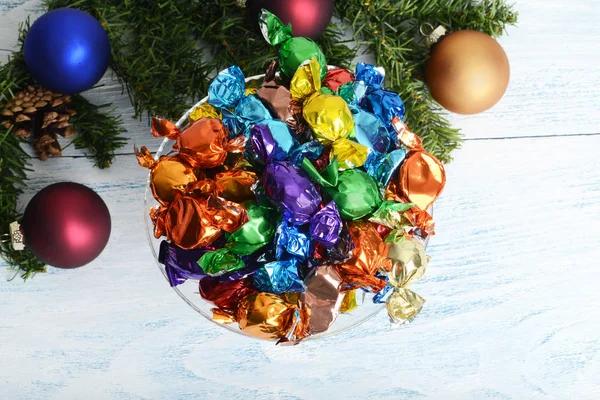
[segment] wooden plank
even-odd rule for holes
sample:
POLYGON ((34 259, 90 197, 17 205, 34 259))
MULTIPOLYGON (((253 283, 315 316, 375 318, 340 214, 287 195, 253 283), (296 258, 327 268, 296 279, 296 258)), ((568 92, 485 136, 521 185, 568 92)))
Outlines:
POLYGON ((448 185, 436 207, 437 232, 428 251, 433 258, 426 276, 412 288, 427 299, 424 311, 412 325, 391 331, 383 314, 359 327, 337 336, 285 349, 232 334, 200 317, 168 287, 149 252, 142 215, 142 199, 146 175, 131 156, 121 156, 110 170, 98 171, 84 160, 63 159, 56 163, 37 163, 23 204, 44 185, 63 180, 74 180, 91 186, 106 200, 113 217, 113 233, 107 249, 96 261, 78 270, 50 270, 26 283, 0 280, 0 350, 2 362, 0 392, 6 398, 79 398, 93 386, 95 398, 138 399, 229 398, 299 399, 328 398, 491 398, 496 399, 599 398, 600 384, 596 371, 600 370, 600 319, 598 282, 600 278, 600 171, 594 164, 600 137, 560 137, 556 138, 467 142, 448 169, 448 185))
POLYGON ((450 120, 454 126, 462 128, 465 137, 470 138, 563 135, 600 132, 600 107, 598 103, 598 88, 600 84, 600 69, 598 65, 598 38, 600 34, 600 9, 596 0, 580 0, 568 2, 557 0, 528 0, 515 2, 515 8, 519 13, 519 25, 508 29, 508 34, 499 40, 507 53, 511 66, 511 80, 507 92, 502 100, 489 111, 473 116, 452 115, 450 120))

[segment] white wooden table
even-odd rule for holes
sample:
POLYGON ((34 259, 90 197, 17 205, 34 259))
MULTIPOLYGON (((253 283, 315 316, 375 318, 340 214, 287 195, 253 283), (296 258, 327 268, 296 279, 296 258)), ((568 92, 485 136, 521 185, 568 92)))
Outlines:
MULTIPOLYGON (((159 399, 216 398, 299 399, 420 398, 447 399, 600 399, 600 170, 597 159, 600 148, 600 5, 597 0, 516 0, 521 23, 500 40, 512 64, 511 86, 502 101, 489 112, 470 117, 451 116, 454 125, 462 127, 467 140, 447 169, 448 183, 436 209, 437 232, 427 252, 433 256, 428 272, 415 289, 428 300, 424 311, 411 326, 391 331, 384 313, 355 329, 336 337, 289 347, 280 347, 235 335, 202 319, 173 292, 157 269, 146 240, 142 203, 147 171, 138 167, 131 151, 134 143, 156 149, 160 142, 150 138, 147 122, 132 119, 132 108, 116 83, 105 77, 105 86, 88 94, 93 101, 116 103, 126 122, 130 141, 109 170, 99 171, 70 147, 63 158, 34 163, 23 205, 40 189, 53 182, 69 180, 86 184, 98 192, 109 206, 114 227, 108 247, 97 260, 80 270, 50 270, 27 282, 0 280, 0 399, 159 399)), ((17 23, 34 10, 39 1, 0 0, 0 48, 10 48, 15 44, 17 23)), ((7 279, 13 274, 2 267, 0 275, 7 279)), ((0 51, 0 61, 5 61, 7 53, 0 51)))

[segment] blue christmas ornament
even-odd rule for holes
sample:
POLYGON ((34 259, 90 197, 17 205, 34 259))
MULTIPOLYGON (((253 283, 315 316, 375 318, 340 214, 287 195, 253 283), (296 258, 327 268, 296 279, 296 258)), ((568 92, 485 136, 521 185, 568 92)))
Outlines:
POLYGON ((67 94, 77 93, 90 89, 101 79, 108 67, 111 52, 109 39, 107 33, 99 22, 89 14, 81 10, 69 8, 61 8, 46 13, 33 23, 24 42, 24 51, 25 61, 30 74, 43 87, 58 93, 67 94))

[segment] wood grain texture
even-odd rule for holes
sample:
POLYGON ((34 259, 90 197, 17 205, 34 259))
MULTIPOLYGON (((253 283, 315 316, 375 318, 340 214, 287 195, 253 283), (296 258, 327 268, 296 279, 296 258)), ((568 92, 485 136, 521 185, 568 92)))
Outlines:
POLYGON ((98 171, 80 160, 63 159, 61 170, 49 169, 36 162, 36 178, 29 190, 33 193, 58 178, 73 179, 93 187, 108 203, 114 222, 113 234, 105 252, 93 263, 81 269, 69 271, 52 269, 26 283, 0 281, 0 352, 3 356, 0 384, 0 393, 11 394, 10 398, 37 398, 76 399, 91 385, 98 387, 91 398, 145 399, 230 398, 244 396, 269 399, 356 398, 491 398, 564 399, 575 393, 589 399, 600 397, 600 380, 595 372, 600 368, 600 320, 597 265, 600 221, 600 172, 592 163, 600 138, 564 137, 513 141, 468 142, 448 169, 449 183, 436 209, 438 234, 433 238, 429 251, 433 258, 427 275, 414 288, 428 300, 422 314, 411 326, 398 330, 389 330, 384 314, 342 335, 286 349, 240 337, 210 324, 185 305, 166 284, 149 253, 141 215, 145 172, 137 167, 133 158, 121 156, 111 171, 98 171))
MULTIPOLYGON (((503 41, 513 65, 513 84, 501 104, 481 116, 454 119, 469 138, 557 134, 561 137, 466 142, 447 169, 448 184, 436 207, 437 233, 427 252, 433 257, 428 272, 413 288, 428 300, 422 313, 412 325, 391 331, 383 314, 339 336, 285 348, 235 335, 202 319, 171 290, 154 263, 146 240, 142 206, 147 171, 139 168, 132 155, 120 155, 111 169, 99 171, 87 160, 66 157, 46 162, 34 161, 30 184, 20 203, 24 206, 38 190, 56 181, 71 180, 91 186, 106 201, 114 221, 110 243, 97 260, 79 270, 52 270, 25 283, 0 279, 0 399, 181 399, 196 398, 317 399, 411 398, 454 399, 600 399, 600 316, 598 283, 600 279, 600 173, 596 160, 600 136, 565 136, 593 132, 600 118, 594 101, 600 91, 593 83, 600 75, 592 60, 598 34, 596 1, 517 1, 522 25, 503 41)), ((96 89, 94 102, 116 101, 126 118, 132 141, 156 148, 160 142, 149 138, 146 121, 131 120, 131 107, 115 86, 96 89)), ((5 48, 4 22, 24 18, 36 0, 0 15, 0 47, 5 48)), ((13 274, 0 262, 0 277, 10 278, 13 274)))

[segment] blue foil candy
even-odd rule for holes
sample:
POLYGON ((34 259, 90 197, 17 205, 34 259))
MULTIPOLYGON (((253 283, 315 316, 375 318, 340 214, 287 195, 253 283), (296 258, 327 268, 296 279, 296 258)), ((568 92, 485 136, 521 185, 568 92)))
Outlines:
POLYGON ((278 227, 275 235, 276 257, 279 260, 286 258, 286 255, 295 256, 298 260, 303 261, 307 259, 312 254, 312 241, 307 233, 302 232, 298 226, 291 225, 284 221, 282 221, 278 227))
POLYGON ((406 154, 405 150, 402 149, 392 150, 389 154, 375 152, 371 152, 368 156, 366 161, 363 167, 365 168, 367 173, 377 181, 382 188, 386 188, 395 171, 399 168, 405 158, 406 154))
MULTIPOLYGON (((388 284, 380 291, 376 293, 372 299, 373 303, 380 304, 386 303, 387 299, 392 292, 393 292, 393 288, 392 286, 388 284)), ((378 272, 375 276, 386 281, 389 281, 389 277, 386 275, 382 273, 378 272)))
POLYGON ((278 294, 289 292, 302 292, 306 290, 303 282, 298 273, 298 261, 293 258, 289 260, 269 262, 255 272, 253 279, 254 287, 258 290, 278 294))
POLYGON ((335 205, 335 202, 332 201, 316 213, 310 220, 310 233, 313 239, 321 244, 328 249, 332 249, 337 244, 340 239, 340 235, 343 225, 341 217, 335 205))
POLYGON ((405 106, 398 94, 390 91, 384 90, 382 86, 385 75, 384 69, 380 67, 376 67, 370 64, 358 63, 356 67, 356 81, 361 82, 368 87, 366 93, 356 93, 354 96, 360 98, 359 103, 362 108, 378 117, 387 129, 392 138, 394 138, 394 129, 391 123, 392 117, 397 116, 403 121, 405 116, 405 106))
POLYGON ((379 118, 369 112, 363 110, 356 106, 351 105, 350 109, 352 113, 355 124, 354 125, 354 137, 357 142, 379 153, 385 153, 390 149, 391 143, 390 137, 388 131, 379 118))
POLYGON ((355 71, 355 77, 356 81, 363 81, 367 86, 372 87, 381 87, 383 83, 385 76, 385 70, 381 67, 375 67, 374 65, 362 63, 357 63, 355 71))
POLYGON ((387 298, 391 293, 393 290, 392 286, 388 285, 386 285, 381 291, 376 293, 373 298, 373 303, 382 304, 382 303, 386 303, 387 298))
POLYGON ((369 88, 366 94, 360 102, 360 106, 365 110, 370 112, 379 118, 385 126, 389 134, 395 133, 394 127, 392 125, 392 118, 397 116, 402 120, 404 120, 405 114, 405 107, 403 102, 397 93, 377 88, 369 88))

